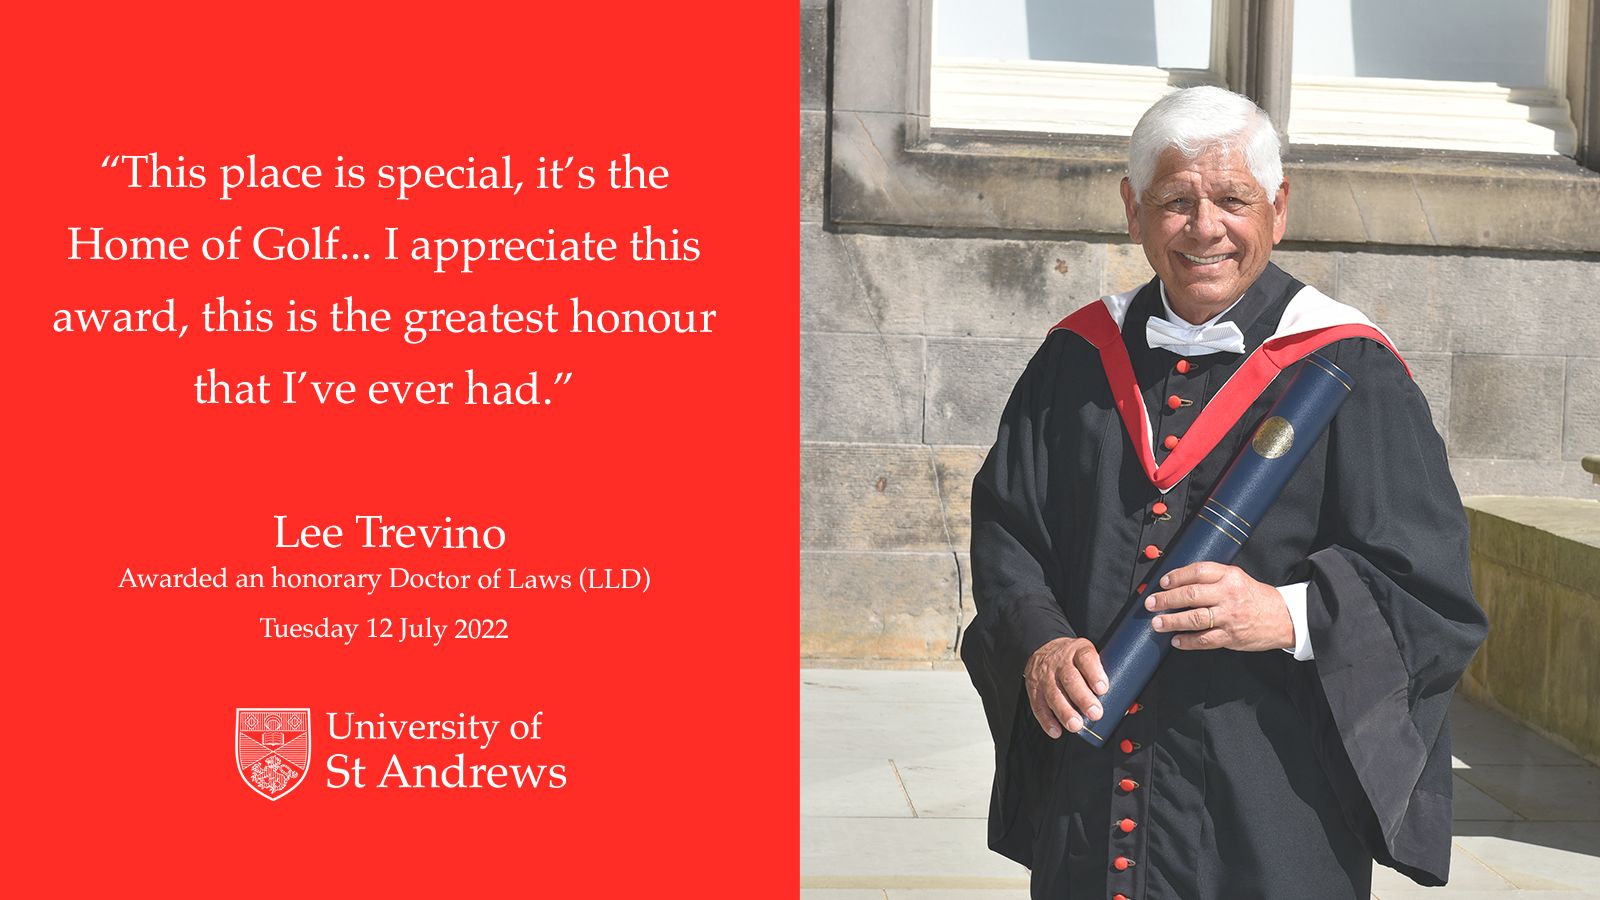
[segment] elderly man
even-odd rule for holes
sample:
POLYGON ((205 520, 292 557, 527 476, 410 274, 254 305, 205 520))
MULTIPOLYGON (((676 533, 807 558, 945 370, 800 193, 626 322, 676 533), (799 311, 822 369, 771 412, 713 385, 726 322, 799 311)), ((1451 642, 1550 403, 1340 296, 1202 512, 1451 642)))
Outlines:
POLYGON ((1456 682, 1487 630, 1470 592, 1464 515, 1425 401, 1385 336, 1358 312, 1302 284, 1268 261, 1285 230, 1289 198, 1277 134, 1267 116, 1247 99, 1216 88, 1193 88, 1163 97, 1138 122, 1121 191, 1131 240, 1142 245, 1157 278, 1078 310, 1050 333, 1013 389, 994 446, 974 483, 972 559, 976 614, 961 653, 984 704, 997 748, 989 844, 1031 868, 1035 898, 1367 898, 1374 859, 1426 884, 1443 884, 1449 866, 1451 770, 1446 712, 1456 682), (1353 376, 1354 391, 1232 564, 1202 563, 1180 568, 1144 593, 1156 626, 1176 647, 1101 749, 1072 735, 1100 719, 1107 678, 1096 649, 1210 489, 1290 379, 1256 360, 1263 349, 1315 349, 1353 376))

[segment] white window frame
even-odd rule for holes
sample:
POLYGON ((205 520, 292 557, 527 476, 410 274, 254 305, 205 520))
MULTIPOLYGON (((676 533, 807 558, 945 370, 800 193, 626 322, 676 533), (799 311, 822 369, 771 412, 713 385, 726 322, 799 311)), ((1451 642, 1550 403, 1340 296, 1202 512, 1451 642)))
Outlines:
POLYGON ((1288 132, 1294 143, 1414 148, 1572 156, 1578 149, 1578 137, 1566 94, 1569 0, 1547 0, 1546 84, 1541 87, 1508 88, 1490 83, 1367 77, 1305 77, 1292 80, 1288 132))
MULTIPOLYGON (((1548 0, 1546 85, 1534 88, 1508 88, 1486 83, 1362 77, 1324 77, 1295 79, 1290 86, 1288 122, 1278 122, 1293 144, 1409 148, 1572 156, 1580 143, 1566 94, 1569 0, 1548 0)), ((1233 0, 1212 0, 1210 67, 1203 70, 1068 62, 934 57, 930 67, 930 127, 940 129, 1115 136, 1128 136, 1144 110, 1174 88, 1205 84, 1227 86, 1238 80, 1228 70, 1238 32, 1230 18, 1240 12, 1233 0)))
MULTIPOLYGON (((1126 235, 1126 221, 1115 191, 1126 166, 1127 138, 931 129, 929 125, 932 0, 829 0, 832 28, 829 51, 824 213, 829 229, 876 234, 942 234, 1013 239, 1022 234, 1076 241, 1081 235, 1126 235)), ((1319 212, 1296 220, 1292 239, 1306 246, 1520 251, 1564 255, 1600 252, 1600 90, 1600 51, 1600 0, 1570 0, 1568 95, 1581 123, 1579 158, 1429 152, 1399 149, 1375 154, 1341 148, 1292 148, 1284 164, 1303 206, 1319 212)), ((1280 113, 1288 98, 1289 0, 1235 0, 1234 35, 1227 64, 1230 85, 1280 113)))
POLYGON ((1005 60, 935 57, 931 65, 930 124, 933 128, 1129 136, 1140 115, 1158 98, 1176 88, 1206 84, 1225 86, 1227 81, 1230 0, 1212 0, 1210 62, 1208 69, 1173 68, 1034 60, 1005 60))

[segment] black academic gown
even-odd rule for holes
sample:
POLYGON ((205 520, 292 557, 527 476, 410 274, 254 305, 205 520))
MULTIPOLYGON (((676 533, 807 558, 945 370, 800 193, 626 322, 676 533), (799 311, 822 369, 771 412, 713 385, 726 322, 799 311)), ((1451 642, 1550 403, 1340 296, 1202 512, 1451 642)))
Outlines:
MULTIPOLYGON (((1315 660, 1299 662, 1286 652, 1173 651, 1107 746, 1098 750, 1071 734, 1053 741, 1041 731, 1023 694, 1022 668, 1034 650, 1058 636, 1085 636, 1101 644, 1112 621, 1157 564, 1144 550, 1168 545, 1291 378, 1279 376, 1184 481, 1163 498, 1135 456, 1095 349, 1075 332, 1056 330, 1031 360, 1006 406, 995 445, 973 484, 972 564, 976 613, 960 652, 983 702, 997 748, 989 837, 992 848, 1030 867, 1035 898, 1360 898, 1366 900, 1374 858, 1425 884, 1442 884, 1449 871, 1451 772, 1446 712, 1455 685, 1487 630, 1469 585, 1466 520, 1425 400, 1391 350, 1370 339, 1342 339, 1321 351, 1353 376, 1356 388, 1234 563, 1271 586, 1308 581, 1308 624, 1315 660), (1165 518, 1151 513, 1157 499, 1170 507, 1165 518)), ((1165 435, 1181 435, 1245 357, 1228 352, 1196 357, 1179 373, 1176 354, 1147 347, 1144 321, 1163 312, 1154 280, 1132 300, 1121 332, 1154 428, 1158 464, 1165 435), (1193 403, 1174 410, 1165 402, 1173 395, 1193 403)), ((1247 353, 1272 334, 1299 283, 1271 265, 1227 316, 1244 331, 1247 353)))

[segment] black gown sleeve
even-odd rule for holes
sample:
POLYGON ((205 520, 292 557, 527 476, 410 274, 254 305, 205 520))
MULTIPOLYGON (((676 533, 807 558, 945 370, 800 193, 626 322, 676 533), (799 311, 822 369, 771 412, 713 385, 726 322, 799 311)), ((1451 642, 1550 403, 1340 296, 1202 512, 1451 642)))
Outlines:
POLYGON ((1045 518, 1049 421, 1064 371, 1061 356, 1066 344, 1082 338, 1060 331, 1049 337, 1022 374, 1002 414, 997 438, 973 485, 971 557, 975 618, 962 637, 961 656, 982 699, 996 747, 996 776, 989 820, 989 845, 995 850, 1025 865, 1030 864, 1032 828, 1026 826, 1027 806, 1041 795, 1030 780, 1044 770, 1044 758, 1052 752, 1024 697, 1022 675, 1025 662, 1037 649, 1055 638, 1076 636, 1057 600, 1052 578, 1054 551, 1045 518))
POLYGON ((1363 837, 1376 860, 1425 885, 1443 884, 1448 874, 1451 836, 1451 760, 1446 715, 1453 690, 1487 631, 1487 621, 1471 593, 1466 519, 1423 395, 1389 351, 1373 341, 1347 340, 1332 346, 1334 360, 1354 374, 1356 386, 1330 428, 1326 493, 1321 518, 1322 546, 1311 555, 1306 617, 1315 664, 1297 668, 1296 696, 1310 720, 1318 754, 1352 827, 1363 837))

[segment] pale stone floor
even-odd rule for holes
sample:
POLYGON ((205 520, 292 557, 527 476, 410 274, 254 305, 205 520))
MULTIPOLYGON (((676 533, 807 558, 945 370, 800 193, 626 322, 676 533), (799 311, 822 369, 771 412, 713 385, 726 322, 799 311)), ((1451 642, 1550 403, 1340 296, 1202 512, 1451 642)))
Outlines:
MULTIPOLYGON (((805 900, 1027 900, 1026 870, 985 849, 985 819, 993 753, 977 696, 963 672, 801 669, 801 897, 805 900)), ((1600 770, 1497 713, 1458 699, 1452 711, 1455 759, 1455 839, 1449 887, 1424 889, 1384 867, 1374 870, 1374 897, 1384 900, 1410 898, 1600 900, 1600 770)))

